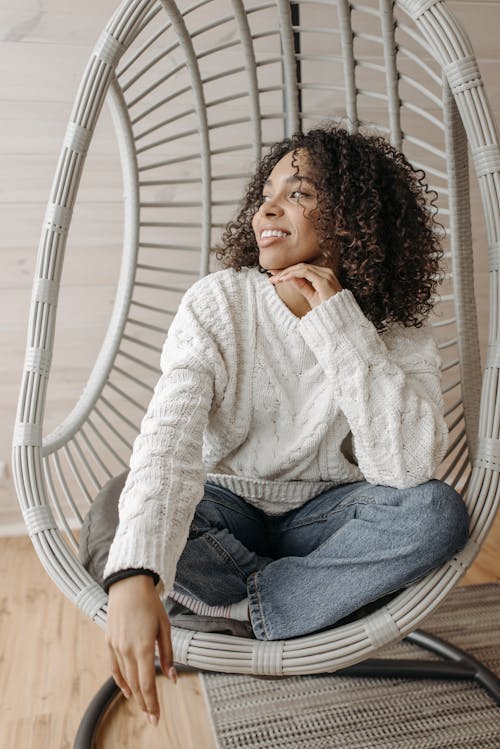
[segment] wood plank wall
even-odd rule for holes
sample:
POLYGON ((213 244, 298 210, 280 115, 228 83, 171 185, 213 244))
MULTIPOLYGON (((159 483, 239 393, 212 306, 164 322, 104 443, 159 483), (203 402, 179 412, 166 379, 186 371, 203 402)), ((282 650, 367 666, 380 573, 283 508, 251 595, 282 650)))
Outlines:
MULTIPOLYGON (((0 245, 3 269, 0 279, 0 336, 1 358, 0 401, 0 535, 24 532, 10 474, 10 443, 24 352, 27 318, 36 253, 45 207, 71 106, 88 56, 101 30, 117 4, 117 0, 87 0, 84 4, 66 0, 3 0, 0 12, 0 245)), ((81 185, 78 209, 70 237, 72 252, 64 271, 66 283, 60 305, 72 313, 59 316, 56 360, 57 388, 48 392, 52 427, 65 416, 76 399, 97 352, 112 302, 122 215, 120 175, 108 116, 106 111, 81 185)), ((471 38, 498 122, 500 118, 500 44, 498 36, 500 25, 500 0, 452 0, 449 5, 463 23, 471 38)), ((487 322, 487 241, 482 224, 477 189, 473 184, 473 227, 476 258, 476 280, 479 302, 479 320, 482 332, 483 356, 487 322)))

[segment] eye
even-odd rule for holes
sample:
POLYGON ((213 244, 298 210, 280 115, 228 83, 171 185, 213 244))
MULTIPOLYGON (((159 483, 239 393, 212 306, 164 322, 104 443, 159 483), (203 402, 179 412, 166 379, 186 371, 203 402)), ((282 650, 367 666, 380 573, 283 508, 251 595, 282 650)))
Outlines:
POLYGON ((302 198, 312 197, 309 194, 299 190, 297 190, 291 193, 291 197, 295 200, 299 200, 302 198))

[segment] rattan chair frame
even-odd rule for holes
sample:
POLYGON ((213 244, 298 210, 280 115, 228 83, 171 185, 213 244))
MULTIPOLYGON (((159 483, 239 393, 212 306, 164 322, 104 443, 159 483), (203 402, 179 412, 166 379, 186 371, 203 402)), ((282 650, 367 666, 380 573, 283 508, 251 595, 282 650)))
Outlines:
MULTIPOLYGON (((82 517, 81 497, 88 503, 105 481, 125 466, 131 442, 122 435, 138 426, 109 396, 110 390, 138 411, 142 406, 122 382, 143 388, 148 398, 158 370, 152 360, 159 357, 159 338, 167 328, 156 320, 163 310, 152 300, 155 290, 181 292, 198 277, 210 272, 210 248, 220 224, 219 211, 232 205, 233 197, 214 198, 213 190, 226 179, 245 178, 247 171, 226 175, 216 170, 213 159, 224 151, 228 160, 245 147, 255 163, 266 144, 266 120, 279 121, 288 135, 307 122, 303 101, 311 90, 320 98, 325 90, 334 91, 336 84, 313 83, 308 87, 301 76, 309 58, 300 41, 315 30, 298 24, 312 2, 290 4, 284 0, 265 0, 261 4, 232 0, 227 21, 217 14, 194 32, 188 24, 208 0, 181 9, 173 0, 123 0, 91 53, 71 115, 44 220, 33 290, 25 361, 13 443, 13 475, 26 526, 42 565, 64 594, 101 627, 105 627, 107 596, 79 563, 74 532, 82 517), (105 99, 113 116, 122 166, 125 210, 123 250, 115 305, 98 358, 77 404, 59 428, 44 436, 45 403, 55 337, 55 321, 66 242, 86 156, 105 99), (197 258, 198 268, 177 268, 182 280, 170 287, 161 274, 176 270, 150 265, 155 281, 140 281, 149 266, 140 259, 141 246, 169 253, 169 243, 141 240, 145 225, 154 230, 174 226, 185 239, 178 243, 188 256, 197 258), (247 82, 244 92, 206 93, 212 83, 230 80, 233 70, 200 69, 209 52, 194 47, 201 36, 233 22, 238 34, 220 36, 216 54, 240 49, 242 62, 238 67, 247 82), (149 204, 143 194, 155 186, 171 187, 171 177, 154 179, 161 170, 178 166, 177 186, 195 189, 195 197, 174 199, 176 210, 185 210, 189 220, 176 223, 168 212, 168 201, 149 204), (168 151, 169 136, 160 137, 166 122, 194 119, 191 135, 199 139, 196 176, 189 168, 194 158, 182 149, 188 126, 177 138, 174 151, 168 151), (246 113, 218 122, 211 117, 215 106, 231 100, 235 108, 240 99, 246 102, 246 113), (252 136, 243 144, 213 145, 216 135, 249 126, 252 136), (189 108, 173 107, 167 118, 144 127, 148 115, 178 100, 174 97, 191 96, 189 108), (250 29, 253 17, 276 11, 279 26, 258 34, 250 29), (142 79, 147 80, 159 60, 172 60, 162 80, 149 82, 143 92, 133 92, 142 79), (282 79, 263 86, 257 75, 263 66, 281 71, 282 79), (264 57, 258 45, 270 42, 278 33, 282 55, 264 57), (276 114, 263 111, 262 99, 268 93, 278 104, 276 114), (125 53, 149 32, 149 37, 124 65, 125 53), (162 33, 172 35, 170 46, 155 46, 162 33), (125 340, 152 357, 125 350, 125 340), (162 85, 169 86, 157 101, 150 100, 162 85), (142 367, 144 378, 132 373, 132 365, 142 367), (150 308, 152 321, 137 317, 150 308), (154 220, 146 221, 144 211, 151 210, 154 220), (140 286, 147 296, 136 296, 140 286), (124 380, 112 380, 117 371, 124 380)), ((360 38, 383 47, 385 94, 373 94, 387 104, 389 137, 395 146, 421 145, 421 138, 405 132, 401 121, 403 81, 430 104, 442 106, 443 120, 434 119, 444 134, 444 149, 427 145, 446 162, 446 172, 431 168, 427 173, 445 179, 441 194, 447 195, 453 292, 441 299, 453 306, 452 331, 440 344, 442 351, 457 350, 444 369, 457 371, 448 388, 460 387, 460 395, 448 405, 447 416, 454 432, 444 477, 462 490, 471 516, 470 540, 461 553, 370 615, 326 631, 284 641, 262 641, 172 628, 175 661, 188 667, 236 673, 291 675, 336 671, 364 660, 383 646, 409 635, 442 601, 473 562, 490 528, 498 507, 500 464, 500 400, 498 394, 500 362, 499 294, 500 248, 500 152, 497 130, 470 41, 443 0, 400 0, 396 5, 388 0, 367 8, 365 15, 380 25, 380 38, 370 39, 371 33, 353 33, 352 14, 364 13, 362 4, 320 0, 326 12, 335 6, 339 25, 331 34, 338 41, 343 72, 344 114, 351 129, 361 126, 360 97, 371 95, 356 78, 362 71, 379 75, 381 64, 356 60, 355 44, 360 38), (479 184, 489 244, 490 319, 486 370, 481 373, 473 282, 468 163, 470 153, 479 184), (408 50, 408 57, 441 87, 442 97, 397 69, 401 47, 394 36, 403 26, 406 37, 423 45, 433 65, 408 50), (395 9, 408 19, 395 21, 395 9)), ((408 108, 430 122, 434 116, 423 104, 408 102, 408 108)), ((436 330, 449 324, 448 318, 436 322, 436 330)), ((311 111, 309 121, 327 117, 311 111)), ((338 64, 327 55, 325 64, 338 64)))

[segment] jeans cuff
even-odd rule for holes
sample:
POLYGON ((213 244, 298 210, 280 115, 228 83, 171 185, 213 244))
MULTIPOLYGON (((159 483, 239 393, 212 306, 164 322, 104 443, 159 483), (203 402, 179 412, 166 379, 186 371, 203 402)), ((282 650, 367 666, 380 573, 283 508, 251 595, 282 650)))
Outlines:
POLYGON ((249 612, 251 625, 255 635, 258 640, 271 640, 270 636, 268 635, 264 619, 264 615, 261 601, 257 586, 257 578, 261 573, 257 571, 252 573, 247 579, 247 590, 249 601, 249 612))

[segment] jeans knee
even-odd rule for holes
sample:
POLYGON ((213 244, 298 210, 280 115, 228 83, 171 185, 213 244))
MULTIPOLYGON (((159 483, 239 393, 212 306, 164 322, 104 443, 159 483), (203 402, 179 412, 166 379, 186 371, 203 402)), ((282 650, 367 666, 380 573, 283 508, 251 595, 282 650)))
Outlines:
POLYGON ((463 548, 467 542, 469 533, 469 516, 464 500, 458 492, 446 483, 438 480, 433 480, 417 488, 427 492, 428 500, 425 504, 425 525, 435 548, 436 557, 441 556, 443 560, 449 558, 463 548))

